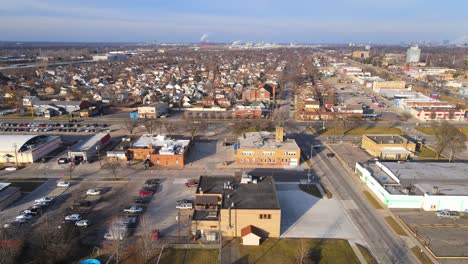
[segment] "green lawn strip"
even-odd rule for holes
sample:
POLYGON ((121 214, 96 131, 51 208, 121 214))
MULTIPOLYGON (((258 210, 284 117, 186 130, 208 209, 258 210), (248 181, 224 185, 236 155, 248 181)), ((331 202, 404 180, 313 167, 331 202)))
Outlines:
POLYGON ((437 157, 437 153, 431 149, 427 147, 423 146, 424 147, 421 147, 417 156, 420 158, 435 159, 437 157))
POLYGON ((417 246, 411 248, 412 253, 415 255, 422 264, 431 264, 433 263, 429 257, 423 252, 421 252, 421 248, 417 246))
POLYGON ((318 188, 315 184, 299 184, 299 188, 303 191, 309 194, 318 198, 322 198, 322 196, 319 189, 318 188))
POLYGON ((375 209, 383 209, 382 205, 374 198, 370 192, 366 191, 363 192, 366 197, 375 209))
POLYGON ((367 264, 376 264, 378 263, 367 248, 359 244, 356 244, 358 248, 365 260, 367 264))
MULTIPOLYGON (((416 130, 423 133, 427 135, 435 135, 434 130, 432 127, 422 126, 418 126, 414 128, 416 129, 416 130)), ((457 127, 457 129, 464 133, 464 134, 468 136, 468 127, 457 127)))
POLYGON ((275 239, 270 238, 265 241, 259 246, 239 246, 240 256, 241 259, 245 258, 246 263, 298 263, 299 257, 299 253, 301 246, 301 240, 303 241, 303 247, 308 254, 308 255, 306 263, 318 263, 322 264, 335 263, 359 263, 359 261, 348 242, 348 241, 339 239, 275 239))
POLYGON ((180 263, 191 264, 200 264, 198 263, 207 264, 214 264, 218 262, 218 250, 214 249, 180 249, 168 248, 164 250, 159 263, 163 264, 167 263, 168 264, 180 263))
POLYGON ((394 232, 401 236, 408 236, 401 226, 399 225, 393 217, 389 216, 385 217, 385 220, 390 227, 394 230, 394 232))

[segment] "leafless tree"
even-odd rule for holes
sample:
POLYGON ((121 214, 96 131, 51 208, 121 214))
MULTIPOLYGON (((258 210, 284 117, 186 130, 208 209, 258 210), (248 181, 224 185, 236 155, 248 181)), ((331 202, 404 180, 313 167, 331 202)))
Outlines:
POLYGON ((132 135, 137 127, 138 127, 138 121, 134 120, 129 120, 125 122, 125 127, 130 135, 132 135))
POLYGON ((113 176, 114 176, 115 180, 117 177, 117 173, 120 167, 120 163, 115 159, 113 159, 108 163, 110 164, 110 168, 113 176))
POLYGON ((449 157, 449 161, 451 161, 456 153, 459 151, 466 149, 465 141, 466 139, 466 135, 454 126, 447 122, 448 121, 444 121, 438 125, 434 123, 432 126, 436 140, 436 144, 435 149, 436 149, 437 159, 439 159, 442 154, 444 150, 449 149, 450 152, 449 157))
POLYGON ((412 116, 413 115, 409 112, 406 111, 404 112, 400 115, 400 119, 401 121, 405 121, 409 120, 412 116))
POLYGON ((205 121, 193 121, 188 124, 187 128, 190 134, 191 138, 192 142, 196 136, 203 131, 207 129, 208 125, 209 124, 205 121))
POLYGON ((306 243, 304 239, 300 239, 300 243, 299 246, 296 251, 296 256, 297 262, 298 264, 302 264, 306 262, 307 258, 309 257, 311 253, 309 248, 308 248, 306 243))
POLYGON ((165 129, 167 135, 173 135, 175 132, 177 128, 175 124, 172 122, 166 121, 163 125, 165 129))
POLYGON ((76 167, 73 161, 70 161, 68 167, 67 165, 67 170, 69 178, 70 179, 72 179, 73 173, 76 167))
POLYGON ((154 249, 154 243, 151 236, 152 228, 149 223, 148 219, 146 217, 142 217, 140 221, 140 230, 141 230, 143 234, 139 237, 138 242, 138 248, 142 255, 146 263, 150 260, 153 255, 154 249))
POLYGON ((146 119, 143 123, 147 132, 150 134, 154 134, 155 133, 157 128, 159 124, 157 123, 159 122, 154 119, 146 119))

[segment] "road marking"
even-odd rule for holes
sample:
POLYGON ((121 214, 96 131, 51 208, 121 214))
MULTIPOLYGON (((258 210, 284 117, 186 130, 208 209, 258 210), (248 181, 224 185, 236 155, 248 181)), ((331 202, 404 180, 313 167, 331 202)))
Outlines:
POLYGON ((341 200, 342 204, 344 208, 344 209, 349 210, 355 210, 359 209, 355 202, 353 201, 355 200, 341 200))

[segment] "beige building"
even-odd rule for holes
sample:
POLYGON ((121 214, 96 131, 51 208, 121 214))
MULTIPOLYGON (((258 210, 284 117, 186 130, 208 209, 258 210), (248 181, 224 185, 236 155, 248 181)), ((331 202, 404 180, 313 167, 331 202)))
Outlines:
POLYGON ((0 163, 13 163, 16 165, 28 163, 33 163, 47 157, 48 154, 60 147, 62 142, 60 136, 32 135, 0 135, 0 163))
POLYGON ((239 165, 262 166, 268 167, 287 166, 295 167, 299 165, 300 161, 300 149, 294 139, 285 139, 284 134, 284 129, 281 127, 277 127, 275 133, 267 132, 266 131, 245 133, 240 137, 238 139, 239 147, 236 152, 236 161, 239 165))
POLYGON ((352 53, 352 57, 356 59, 365 59, 369 58, 369 51, 355 51, 352 53))
POLYGON ((211 177, 201 176, 199 182, 195 196, 194 209, 192 220, 192 233, 200 235, 205 238, 219 237, 220 232, 222 236, 233 237, 243 237, 242 229, 255 224, 255 234, 263 239, 269 237, 274 237, 278 238, 280 235, 281 213, 280 205, 277 196, 273 177, 269 176, 261 177, 256 177, 243 173, 242 175, 236 176, 211 177))
POLYGON ((153 119, 158 118, 163 114, 164 114, 168 113, 168 104, 166 103, 157 103, 150 105, 146 106, 138 107, 138 118, 143 119, 153 119))
POLYGON ((398 90, 402 89, 406 89, 405 86, 406 85, 405 81, 375 81, 372 86, 373 90, 373 91, 378 93, 383 89, 391 89, 393 90, 398 89, 398 90))
POLYGON ((414 156, 416 149, 416 144, 408 139, 396 134, 378 135, 372 135, 368 134, 362 136, 362 148, 366 150, 369 154, 380 159, 385 160, 405 160, 414 156))

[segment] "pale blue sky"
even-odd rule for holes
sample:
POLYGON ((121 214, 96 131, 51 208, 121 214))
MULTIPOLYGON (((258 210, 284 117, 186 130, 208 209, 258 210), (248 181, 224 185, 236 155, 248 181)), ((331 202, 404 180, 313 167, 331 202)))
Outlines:
POLYGON ((6 0, 0 0, 0 40, 35 41, 103 41, 126 42, 154 41, 197 42, 203 34, 208 34, 208 40, 215 42, 252 41, 325 43, 365 42, 378 43, 396 43, 414 41, 441 41, 445 39, 452 40, 468 33, 468 0, 328 0, 324 1, 310 0, 234 0, 195 0, 189 1, 167 0, 6 0))

